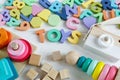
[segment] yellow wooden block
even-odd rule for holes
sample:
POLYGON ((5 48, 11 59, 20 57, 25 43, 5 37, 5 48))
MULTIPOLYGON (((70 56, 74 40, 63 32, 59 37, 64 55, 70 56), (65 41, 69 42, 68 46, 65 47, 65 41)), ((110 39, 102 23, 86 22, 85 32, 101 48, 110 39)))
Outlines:
POLYGON ((80 36, 81 38, 81 33, 78 31, 76 30, 72 32, 71 37, 68 37, 68 41, 73 44, 78 44, 79 40, 80 36))
POLYGON ((25 3, 18 0, 16 0, 13 2, 13 6, 15 6, 19 9, 22 9, 25 5, 25 3))
POLYGON ((88 8, 89 5, 95 1, 93 0, 87 0, 86 2, 82 3, 82 5, 84 8, 88 8))
POLYGON ((33 28, 39 28, 41 26, 42 22, 43 21, 39 18, 41 17, 33 17, 31 21, 30 20, 30 24, 31 24, 33 28))
POLYGON ((18 20, 20 19, 20 11, 16 9, 12 9, 11 11, 10 9, 10 15, 18 20))
POLYGON ((40 12, 37 16, 41 18, 42 19, 47 22, 49 17, 51 14, 51 13, 48 9, 44 9, 44 10, 40 12))

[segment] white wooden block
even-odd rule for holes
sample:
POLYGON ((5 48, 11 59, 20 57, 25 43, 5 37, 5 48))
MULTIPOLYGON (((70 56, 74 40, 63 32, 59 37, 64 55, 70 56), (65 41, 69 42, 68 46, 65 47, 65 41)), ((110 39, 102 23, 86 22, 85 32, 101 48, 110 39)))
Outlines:
POLYGON ((30 69, 27 73, 26 75, 29 79, 34 80, 38 75, 38 71, 37 73, 34 69, 30 69))
POLYGON ((52 80, 50 77, 49 78, 47 74, 42 80, 52 80))
POLYGON ((69 70, 65 69, 64 69, 60 71, 60 76, 61 80, 69 79, 70 77, 70 75, 69 70))
POLYGON ((40 66, 41 56, 42 55, 32 54, 29 61, 29 64, 36 66, 40 66))
POLYGON ((62 56, 60 52, 61 51, 56 51, 52 53, 52 58, 55 62, 56 61, 62 60, 62 56))
MULTIPOLYGON (((84 39, 84 43, 83 47, 86 49, 90 50, 92 53, 97 54, 104 58, 114 62, 118 61, 120 58, 120 37, 118 37, 118 36, 104 30, 98 26, 98 27, 93 26, 92 28, 88 33, 84 39), (114 43, 113 41, 113 45, 106 48, 100 46, 100 44, 98 43, 98 39, 101 35, 105 34, 110 35, 113 39, 114 43)), ((111 41, 110 38, 109 41, 111 41)), ((106 43, 108 43, 107 41, 106 43)))
POLYGON ((54 80, 55 80, 58 74, 58 71, 53 68, 48 72, 48 76, 54 80))
POLYGON ((44 66, 41 67, 41 70, 47 73, 52 69, 52 66, 50 64, 46 63, 42 65, 44 66))

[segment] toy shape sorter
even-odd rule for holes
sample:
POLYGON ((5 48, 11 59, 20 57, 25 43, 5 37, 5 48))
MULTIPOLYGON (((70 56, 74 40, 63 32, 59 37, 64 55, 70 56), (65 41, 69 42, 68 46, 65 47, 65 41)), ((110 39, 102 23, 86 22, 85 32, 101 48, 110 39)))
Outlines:
MULTIPOLYGON (((13 63, 18 73, 20 74, 20 72, 24 69, 27 64, 27 60, 23 62, 19 62, 13 61, 13 63)), ((7 52, 8 54, 7 47, 6 45, 5 47, 0 49, 0 58, 1 60, 5 58, 5 60, 7 56, 8 58, 8 56, 7 52)), ((18 40, 22 38, 20 37, 15 34, 14 34, 11 32, 7 30, 6 31, 12 34, 12 37, 11 42, 15 40, 18 40)), ((37 48, 33 45, 31 45, 32 49, 32 51, 35 51, 36 49, 37 48)), ((0 28, 0 29, 4 29, 5 30, 4 28, 0 28)), ((9 55, 10 55, 10 54, 9 53, 9 55)), ((9 61, 10 61, 10 60, 9 59, 9 61)), ((7 64, 7 63, 6 62, 6 64, 7 64)), ((8 65, 9 65, 9 64, 8 63, 8 65)), ((1 79, 0 78, 0 80, 1 80, 1 79)))
POLYGON ((114 62, 119 60, 120 58, 120 54, 119 56, 120 50, 120 38, 119 36, 114 34, 102 29, 102 27, 108 24, 112 25, 115 24, 119 24, 120 17, 119 17, 103 22, 93 25, 83 40, 84 42, 83 46, 84 48, 89 50, 96 54, 97 54, 103 57, 104 58, 114 62))

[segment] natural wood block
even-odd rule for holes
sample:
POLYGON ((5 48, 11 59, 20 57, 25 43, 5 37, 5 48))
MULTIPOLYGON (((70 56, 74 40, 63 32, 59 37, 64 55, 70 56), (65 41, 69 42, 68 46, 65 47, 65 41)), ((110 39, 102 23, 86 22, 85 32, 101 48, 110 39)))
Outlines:
POLYGON ((41 56, 42 55, 32 54, 29 61, 29 64, 36 66, 40 66, 41 56))
POLYGON ((53 68, 48 72, 48 76, 54 80, 55 80, 58 74, 58 71, 53 68))
POLYGON ((116 76, 115 80, 120 80, 120 67, 119 69, 116 76))
POLYGON ((56 51, 52 53, 52 58, 55 62, 56 61, 62 60, 62 56, 60 52, 61 51, 56 51))
POLYGON ((60 76, 61 80, 67 79, 71 77, 70 76, 69 70, 65 69, 64 69, 60 71, 60 76))
POLYGON ((52 80, 50 77, 49 78, 47 74, 42 80, 52 80))
POLYGON ((30 69, 27 73, 26 75, 29 79, 34 80, 38 75, 38 71, 37 73, 34 69, 30 69))
POLYGON ((38 79, 34 79, 37 80, 42 80, 40 78, 36 78, 38 79))
POLYGON ((46 63, 42 65, 44 66, 41 67, 41 70, 47 73, 51 70, 49 69, 52 69, 52 66, 50 64, 46 63))

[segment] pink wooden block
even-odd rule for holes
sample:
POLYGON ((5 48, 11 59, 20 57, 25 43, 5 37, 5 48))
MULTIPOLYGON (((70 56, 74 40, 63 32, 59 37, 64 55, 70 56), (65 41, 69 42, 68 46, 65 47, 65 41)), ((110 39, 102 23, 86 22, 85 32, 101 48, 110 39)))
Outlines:
POLYGON ((37 5, 33 5, 32 8, 32 14, 35 16, 40 12, 44 9, 42 8, 41 7, 37 5))
POLYGON ((4 24, 7 22, 3 21, 3 16, 4 15, 0 14, 0 26, 6 25, 4 24))
POLYGON ((66 24, 67 28, 68 28, 72 30, 76 30, 77 28, 77 26, 72 25, 72 23, 75 24, 80 24, 80 20, 78 18, 72 17, 70 18, 66 21, 66 24))

